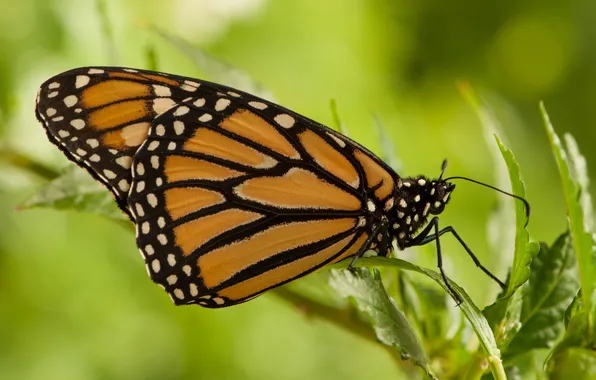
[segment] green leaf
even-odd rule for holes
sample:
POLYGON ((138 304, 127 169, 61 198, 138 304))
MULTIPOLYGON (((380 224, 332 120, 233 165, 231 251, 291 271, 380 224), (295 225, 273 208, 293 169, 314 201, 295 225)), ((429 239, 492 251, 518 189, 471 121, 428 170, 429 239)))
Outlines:
POLYGON ((580 348, 574 348, 572 347, 557 353, 549 362, 548 371, 549 379, 554 380, 592 380, 596 378, 596 351, 580 348))
POLYGON ((392 141, 385 127, 379 117, 375 114, 375 124, 377 128, 379 135, 382 153, 381 158, 392 168, 399 173, 402 168, 402 164, 395 153, 395 146, 392 141))
MULTIPOLYGON (((515 208, 513 204, 517 200, 504 196, 497 196, 497 202, 487 221, 487 240, 496 273, 508 271, 514 258, 514 251, 510 248, 515 246, 516 227, 514 222, 515 218, 515 208)), ((493 166, 492 173, 497 188, 504 189, 511 187, 510 175, 498 145, 493 144, 495 135, 506 136, 497 118, 492 110, 476 93, 468 82, 460 81, 457 88, 476 113, 480 121, 487 150, 491 157, 493 166)), ((487 291, 485 300, 488 302, 493 296, 492 292, 487 291)), ((496 283, 490 286, 495 287, 496 283)), ((505 312, 503 308, 503 317, 505 312)))
POLYGON ((573 300, 567 308, 565 312, 565 328, 567 328, 572 318, 580 311, 581 311, 583 306, 581 302, 581 289, 580 289, 575 296, 573 300))
POLYGON ((512 357, 537 348, 552 348, 564 330, 564 316, 566 308, 573 299, 579 288, 572 241, 568 233, 560 236, 549 250, 544 244, 539 254, 534 258, 531 267, 531 273, 528 286, 524 289, 522 314, 520 319, 521 328, 509 345, 504 357, 512 357))
MULTIPOLYGON (((516 289, 527 281, 530 274, 529 266, 534 256, 538 253, 539 246, 538 242, 529 242, 529 233, 525 227, 527 220, 526 210, 523 203, 519 201, 516 204, 516 235, 515 242, 514 259, 506 293, 500 298, 507 298, 513 295, 516 289)), ((495 139, 503 156, 509 172, 513 194, 523 198, 525 197, 525 186, 522 180, 519 167, 512 152, 504 146, 495 134, 495 139)))
MULTIPOLYGON (((463 302, 458 306, 472 326, 480 342, 482 348, 486 355, 486 359, 493 375, 497 379, 505 379, 505 375, 500 356, 500 352, 498 348, 492 331, 486 319, 464 290, 450 279, 451 286, 461 298, 463 302)), ((356 266, 373 266, 394 267, 423 274, 429 277, 436 282, 448 293, 450 293, 440 274, 429 269, 423 268, 403 260, 394 258, 374 257, 362 258, 356 262, 356 266)), ((344 263, 340 265, 348 265, 344 263)))
POLYGON ((149 46, 145 48, 146 69, 154 71, 158 71, 157 54, 153 46, 149 46))
POLYGON ((424 339, 427 345, 441 346, 445 344, 446 336, 451 324, 448 312, 455 308, 448 304, 445 293, 435 286, 431 286, 421 281, 416 281, 405 273, 399 273, 399 288, 402 308, 410 321, 415 321, 417 327, 424 339))
POLYGON ((486 317, 494 333, 496 341, 500 350, 504 351, 521 328, 521 318, 523 303, 523 295, 527 286, 522 284, 514 293, 511 297, 503 299, 499 299, 494 303, 483 310, 483 313, 486 317))
POLYGON ((330 99, 330 108, 333 120, 334 129, 339 132, 348 137, 349 135, 349 131, 347 130, 347 126, 343 123, 339 115, 338 106, 337 101, 334 99, 330 99))
POLYGON ((565 133, 564 137, 569 155, 569 162, 571 171, 580 191, 580 202, 583 213, 585 230, 592 232, 594 231, 594 220, 593 205, 589 189, 589 180, 586 160, 579 150, 578 144, 571 134, 565 133))
MULTIPOLYGON (((485 309, 484 313, 493 329, 498 346, 502 350, 506 349, 511 341, 517 334, 521 327, 521 320, 524 291, 523 287, 530 277, 530 266, 532 259, 540 249, 540 245, 536 242, 530 242, 528 232, 525 227, 527 220, 526 211, 524 205, 521 201, 516 201, 516 218, 514 259, 508 283, 508 287, 495 303, 485 309)), ((512 152, 504 146, 498 137, 494 135, 496 141, 508 169, 513 194, 523 198, 525 194, 525 187, 521 177, 519 167, 512 152)))
MULTIPOLYGON (((529 235, 525 228, 526 220, 526 211, 522 202, 515 200, 515 218, 512 214, 510 204, 511 198, 500 197, 498 207, 489 220, 489 242, 494 254, 501 258, 500 264, 509 266, 513 255, 513 263, 511 272, 509 276, 508 287, 502 298, 510 298, 517 288, 527 281, 529 274, 529 266, 532 258, 539 250, 538 244, 534 242, 529 243, 529 235), (511 245, 515 246, 514 252, 511 251, 511 245), (513 224, 514 217, 516 222, 513 224)), ((514 194, 521 197, 525 197, 525 187, 521 178, 519 166, 512 152, 506 148, 497 136, 503 134, 500 124, 490 107, 486 105, 474 91, 468 82, 460 82, 458 86, 461 94, 476 112, 481 122, 487 144, 493 157, 495 177, 499 188, 505 188, 510 185, 514 194), (492 138, 496 139, 498 148, 493 149, 492 138), (504 166, 501 157, 506 161, 504 166)), ((505 316, 505 308, 501 314, 505 316)), ((508 303, 501 303, 501 307, 508 303)))
POLYGON ((245 91, 269 100, 273 100, 273 96, 271 92, 257 82, 244 72, 221 60, 214 57, 202 49, 189 43, 189 42, 179 37, 171 35, 156 26, 150 26, 149 28, 184 54, 201 70, 214 81, 220 83, 245 91))
POLYGON ((114 41, 114 35, 111 22, 108 13, 107 5, 105 0, 96 0, 96 9, 99 16, 100 21, 101 25, 101 29, 105 42, 106 50, 107 48, 108 61, 112 65, 118 65, 118 55, 116 47, 114 41))
POLYGON ((420 341, 403 313, 387 294, 381 280, 379 271, 375 269, 372 275, 368 269, 359 269, 354 272, 350 270, 337 270, 333 269, 329 281, 331 286, 341 296, 352 300, 359 311, 369 316, 377 337, 384 345, 395 347, 405 360, 411 358, 415 364, 419 366, 432 378, 436 378, 432 373, 429 367, 429 360, 420 341))
POLYGON ((45 164, 34 159, 7 146, 0 146, 0 162, 5 162, 28 173, 33 174, 43 179, 50 180, 57 177, 61 174, 45 164))
POLYGON ((74 210, 102 215, 119 221, 128 220, 127 216, 117 207, 112 194, 99 183, 92 178, 86 171, 75 166, 70 166, 64 174, 49 182, 37 192, 18 207, 24 209, 43 207, 65 210, 74 210))
MULTIPOLYGON (((594 265, 593 241, 590 231, 586 231, 586 223, 584 219, 584 212, 581 204, 578 198, 579 190, 571 175, 570 162, 571 160, 562 146, 561 142, 554 130, 545 108, 541 102, 540 107, 548 137, 553 151, 560 175, 567 208, 570 231, 578 264, 583 298, 583 305, 587 311, 588 325, 588 329, 587 333, 591 341, 594 341, 594 333, 596 313, 594 298, 596 287, 596 265, 594 265)), ((575 168, 576 170, 581 166, 576 164, 575 168)))

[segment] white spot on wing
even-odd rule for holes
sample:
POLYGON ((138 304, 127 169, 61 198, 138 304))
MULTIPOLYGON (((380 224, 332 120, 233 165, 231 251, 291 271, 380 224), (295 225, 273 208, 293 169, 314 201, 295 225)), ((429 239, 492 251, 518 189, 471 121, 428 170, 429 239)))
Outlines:
POLYGON ((327 132, 327 135, 333 139, 340 147, 345 147, 346 145, 346 143, 342 140, 336 136, 331 133, 327 132))
POLYGON ((140 181, 137 183, 136 190, 138 193, 142 192, 145 188, 145 183, 144 181, 140 181))
POLYGON ((119 157, 115 160, 117 164, 126 169, 129 169, 131 166, 132 162, 132 158, 129 156, 123 156, 119 157))
POLYGON ((158 202, 157 197, 153 194, 152 193, 147 195, 147 200, 150 206, 154 208, 157 206, 158 202))
POLYGON ((193 92, 197 91, 198 88, 187 84, 182 84, 180 87, 181 89, 189 92, 193 92))
POLYGON ((154 155, 150 159, 151 165, 154 169, 158 169, 159 167, 159 157, 154 155))
POLYGON ((176 105, 176 102, 174 101, 170 98, 158 98, 153 100, 153 105, 152 107, 154 112, 158 115, 163 113, 171 108, 176 105))
POLYGON ((86 75, 78 75, 76 78, 75 83, 75 87, 78 89, 83 87, 87 85, 90 81, 90 77, 86 75))
POLYGON ((190 294, 192 297, 196 297, 198 294, 198 289, 196 284, 192 283, 189 286, 190 294))
POLYGON ((278 115, 274 117, 274 120, 281 126, 285 128, 289 128, 293 127, 295 123, 295 119, 291 116, 286 114, 278 114, 278 115))
POLYGON ((153 151, 159 147, 159 142, 157 141, 152 141, 148 146, 148 148, 146 148, 150 151, 153 151))
POLYGON ((198 88, 200 85, 200 83, 188 80, 186 80, 183 82, 191 86, 196 87, 198 88))
POLYGON ((159 234, 157 237, 157 238, 160 243, 160 244, 165 245, 166 245, 168 241, 166 236, 163 234, 159 234))
POLYGON ((93 68, 88 71, 89 74, 101 74, 105 72, 104 70, 100 69, 93 68))
POLYGON ((261 102, 255 101, 251 101, 247 103, 252 107, 259 110, 263 110, 267 108, 268 107, 267 104, 261 102))
POLYGON ((140 203, 136 203, 135 205, 135 209, 138 216, 141 217, 145 215, 144 212, 144 210, 141 204, 140 203))
POLYGON ((79 130, 83 129, 85 126, 85 121, 81 119, 73 119, 72 121, 71 119, 70 125, 76 129, 79 130))
POLYGON ((169 254, 167 258, 168 264, 173 267, 174 266, 176 265, 176 258, 174 254, 169 254))
POLYGON ((155 95, 161 97, 170 97, 171 95, 171 91, 168 87, 160 85, 152 85, 155 95))
POLYGON ((387 211, 391 209, 394 205, 394 200, 395 199, 391 198, 385 203, 384 209, 387 211))
POLYGON ((161 268, 161 265, 159 261, 160 260, 154 259, 152 262, 151 266, 153 271, 158 274, 161 268))
POLYGON ((217 305, 222 305, 226 302, 220 297, 214 297, 213 300, 217 305))
POLYGON ((215 110, 219 112, 225 110, 231 103, 230 99, 223 98, 219 98, 221 99, 218 99, 215 105, 215 110))
POLYGON ((178 135, 180 135, 184 132, 185 126, 183 122, 181 121, 177 120, 173 122, 175 133, 178 135))
POLYGON ((142 163, 138 163, 136 169, 136 173, 139 175, 144 175, 145 171, 144 166, 142 163))
POLYGON ((183 300, 185 297, 183 291, 177 288, 173 292, 177 299, 183 300))
POLYGON ((124 179, 123 179, 119 181, 118 185, 121 190, 125 192, 128 192, 130 188, 130 185, 128 181, 124 179))
POLYGON ((112 171, 104 168, 103 173, 108 179, 112 179, 116 178, 116 174, 112 171))
POLYGON ((210 114, 206 113, 202 115, 197 119, 202 122, 207 122, 213 119, 213 118, 210 114))
POLYGON ((96 139, 89 139, 85 141, 89 146, 93 148, 97 148, 99 145, 99 141, 96 139))
POLYGON ((174 112, 174 116, 182 116, 188 113, 189 112, 189 108, 186 106, 179 106, 174 112))

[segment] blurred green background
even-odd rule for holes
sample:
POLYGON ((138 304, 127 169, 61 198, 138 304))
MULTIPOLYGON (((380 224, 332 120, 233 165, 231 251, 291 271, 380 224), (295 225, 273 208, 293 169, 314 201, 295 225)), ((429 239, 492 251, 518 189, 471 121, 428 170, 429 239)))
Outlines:
MULTIPOLYGON (((533 211, 529 229, 535 239, 550 242, 567 227, 556 171, 538 111, 538 100, 544 100, 556 129, 576 136, 592 174, 596 168, 596 108, 592 103, 596 96, 596 2, 589 0, 516 2, 369 0, 106 0, 105 5, 111 31, 105 32, 95 0, 0 0, 0 149, 19 151, 60 170, 69 163, 47 140, 32 111, 37 88, 46 78, 71 68, 88 65, 118 65, 143 68, 147 66, 146 51, 154 48, 160 70, 199 78, 203 74, 180 51, 142 25, 149 23, 183 38, 240 69, 271 91, 280 103, 328 125, 333 122, 328 103, 334 97, 352 138, 380 153, 379 137, 371 114, 377 114, 385 124, 402 164, 401 175, 438 175, 442 158, 450 158, 449 175, 462 175, 502 186, 492 156, 494 142, 487 138, 476 115, 458 91, 458 81, 467 80, 492 108, 503 129, 502 136, 519 160, 533 211)), ((0 379, 386 379, 405 378, 385 350, 328 323, 309 319, 271 293, 231 309, 209 310, 198 307, 174 307, 164 292, 148 280, 130 230, 99 216, 53 210, 15 211, 15 207, 42 185, 43 181, 0 160, 0 379)), ((502 251, 491 234, 489 219, 502 196, 471 184, 460 183, 441 223, 454 226, 488 267, 505 279, 513 245, 502 251)), ((481 308, 492 301, 496 289, 450 237, 443 239, 449 275, 464 287, 481 308)), ((398 255, 434 268, 433 249, 398 255)))

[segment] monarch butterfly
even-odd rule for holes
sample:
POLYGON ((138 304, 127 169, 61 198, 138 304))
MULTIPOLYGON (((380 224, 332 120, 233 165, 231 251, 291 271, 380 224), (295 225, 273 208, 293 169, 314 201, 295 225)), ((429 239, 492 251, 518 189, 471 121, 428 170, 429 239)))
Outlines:
POLYGON ((506 286, 482 265, 451 226, 440 230, 438 215, 443 211, 455 187, 449 180, 463 177, 442 178, 446 165, 437 180, 422 176, 403 178, 366 148, 337 132, 283 107, 239 90, 197 79, 136 69, 112 67, 86 67, 67 71, 46 81, 39 90, 35 115, 43 125, 49 139, 72 161, 85 169, 112 192, 118 205, 136 226, 136 240, 151 279, 164 288, 176 304, 196 304, 212 308, 225 307, 246 301, 268 290, 303 276, 325 265, 352 257, 351 266, 367 250, 374 250, 378 255, 387 256, 395 239, 399 250, 436 241, 439 270, 452 291, 442 268, 439 236, 451 232, 481 269, 501 285, 506 286))

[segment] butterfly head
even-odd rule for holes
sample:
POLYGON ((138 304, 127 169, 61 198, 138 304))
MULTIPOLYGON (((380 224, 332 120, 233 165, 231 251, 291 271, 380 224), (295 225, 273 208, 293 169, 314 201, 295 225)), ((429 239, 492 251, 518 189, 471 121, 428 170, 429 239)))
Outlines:
POLYGON ((418 214, 419 219, 427 218, 429 214, 436 215, 442 213, 456 185, 442 179, 437 179, 431 180, 421 176, 406 178, 402 180, 398 195, 398 207, 395 209, 399 212, 398 219, 402 213, 414 215, 418 214))
POLYGON ((430 204, 429 212, 434 215, 440 214, 444 209, 450 198, 450 196, 454 189, 455 185, 444 180, 436 180, 430 182, 428 188, 424 190, 428 193, 428 201, 430 204))
POLYGON ((428 195, 426 200, 430 203, 429 212, 434 215, 442 213, 455 187, 456 186, 447 180, 442 178, 447 168, 447 160, 444 160, 442 164, 440 177, 437 179, 427 182, 425 187, 422 191, 428 195))
POLYGON ((442 213, 456 185, 442 178, 446 167, 446 162, 444 162, 442 174, 436 179, 430 179, 423 176, 405 178, 400 180, 398 183, 395 200, 395 212, 390 220, 391 224, 392 234, 397 237, 398 243, 401 247, 407 246, 407 242, 415 237, 416 233, 426 224, 430 215, 437 215, 442 213))

